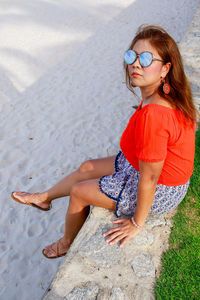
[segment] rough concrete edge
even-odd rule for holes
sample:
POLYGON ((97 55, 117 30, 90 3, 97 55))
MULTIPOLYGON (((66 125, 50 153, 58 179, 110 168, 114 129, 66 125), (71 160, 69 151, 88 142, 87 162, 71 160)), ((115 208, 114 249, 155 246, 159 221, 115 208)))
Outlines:
POLYGON ((187 39, 188 35, 189 35, 194 32, 194 27, 196 27, 199 31, 199 25, 198 27, 199 19, 200 9, 200 5, 199 5, 194 14, 191 22, 188 28, 185 33, 183 38, 182 39, 180 43, 180 45, 184 44, 187 39))
POLYGON ((64 264, 72 259, 73 257, 74 252, 76 252, 77 247, 76 245, 78 240, 81 238, 82 234, 88 226, 88 224, 93 212, 93 208, 92 206, 89 214, 86 220, 81 229, 74 240, 67 253, 64 257, 64 258, 60 263, 57 272, 55 276, 50 283, 43 296, 41 299, 44 299, 47 294, 48 294, 51 289, 52 284, 56 281, 58 274, 62 268, 64 264))
MULTIPOLYGON (((181 39, 180 47, 180 51, 183 58, 183 60, 185 71, 192 88, 192 92, 194 101, 194 103, 198 111, 200 112, 200 83, 198 80, 198 78, 194 78, 194 75, 191 69, 189 72, 187 69, 188 66, 190 68, 192 64, 194 66, 196 62, 195 59, 197 57, 199 57, 199 52, 197 55, 196 50, 198 51, 199 50, 200 38, 200 5, 199 5, 194 15, 191 23, 182 40, 181 39), (191 61, 192 57, 194 57, 194 60, 191 61)), ((200 123, 200 117, 199 115, 198 123, 200 123)), ((197 66, 196 69, 198 69, 197 66)))
POLYGON ((97 227, 101 224, 103 223, 106 218, 110 220, 112 220, 116 218, 116 217, 113 211, 98 207, 91 206, 90 212, 86 220, 67 253, 64 258, 60 263, 59 267, 55 276, 52 280, 44 294, 42 298, 42 299, 46 300, 47 299, 57 300, 64 299, 61 297, 59 298, 58 294, 54 294, 54 285, 61 276, 60 276, 64 270, 66 266, 67 265, 71 262, 74 256, 78 253, 80 249, 80 245, 83 244, 83 240, 85 239, 85 236, 92 236, 93 232, 88 229, 93 228, 95 231, 94 226, 97 227))
MULTIPOLYGON (((58 282, 64 281, 62 280, 63 272, 66 272, 66 269, 73 259, 81 250, 81 245, 83 245, 85 238, 93 235, 91 228, 97 230, 93 227, 99 227, 104 223, 111 220, 116 218, 114 212, 101 208, 97 207, 93 207, 87 219, 74 241, 64 259, 61 263, 57 272, 51 283, 45 293, 42 299, 47 300, 58 300, 65 299, 58 292, 58 282)), ((169 246, 168 237, 170 233, 170 230, 173 225, 173 217, 176 213, 176 208, 171 212, 159 217, 164 218, 165 222, 165 227, 168 228, 169 232, 168 234, 162 236, 161 240, 163 245, 162 253, 167 251, 169 246)), ((161 258, 157 264, 156 268, 155 281, 159 277, 162 267, 161 258)), ((151 222, 151 218, 155 218, 155 215, 149 215, 145 224, 146 230, 150 225, 150 227, 157 226, 161 225, 154 225, 150 224, 151 222)))
MULTIPOLYGON (((78 240, 82 239, 82 234, 88 226, 89 223, 91 218, 95 217, 94 211, 95 212, 94 208, 92 208, 90 213, 88 217, 80 231, 74 241, 64 259, 59 266, 56 276, 54 277, 49 286, 45 292, 42 298, 43 299, 46 297, 51 289, 51 287, 56 280, 58 276, 58 274, 62 269, 63 266, 69 261, 73 258, 74 252, 78 251, 76 244, 78 244, 78 240)), ((199 28, 198 26, 200 14, 200 6, 199 6, 195 13, 191 23, 182 40, 180 44, 181 54, 185 53, 184 52, 184 45, 186 42, 188 38, 188 36, 190 36, 193 34, 193 38, 195 38, 195 33, 194 35, 193 33, 194 29, 199 28)), ((173 218, 177 211, 176 208, 174 211, 169 214, 167 218, 169 223, 171 228, 173 225, 173 218)), ((160 261, 160 266, 159 271, 156 277, 158 278, 160 274, 162 269, 162 265, 160 261)), ((169 243, 167 243, 168 245, 169 247, 169 243)), ((55 299, 59 300, 58 298, 55 299)))

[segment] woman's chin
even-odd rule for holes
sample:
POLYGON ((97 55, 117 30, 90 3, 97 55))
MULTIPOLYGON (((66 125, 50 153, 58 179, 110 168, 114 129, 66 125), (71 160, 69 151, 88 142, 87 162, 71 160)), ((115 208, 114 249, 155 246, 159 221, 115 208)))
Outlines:
POLYGON ((131 86, 134 87, 132 88, 139 87, 138 84, 131 82, 131 86))

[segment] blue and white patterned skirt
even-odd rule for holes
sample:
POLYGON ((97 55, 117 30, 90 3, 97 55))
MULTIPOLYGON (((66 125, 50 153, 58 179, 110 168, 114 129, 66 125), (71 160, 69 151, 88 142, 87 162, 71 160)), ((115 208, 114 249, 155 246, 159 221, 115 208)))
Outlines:
MULTIPOLYGON (((100 178, 99 183, 100 190, 106 195, 113 200, 117 201, 116 212, 116 216, 119 217, 122 215, 132 216, 135 210, 137 201, 137 192, 138 184, 140 176, 139 172, 129 163, 122 152, 120 151, 116 157, 115 162, 115 172, 111 175, 107 175, 100 178)), ((157 184, 154 200, 149 213, 152 214, 164 214, 169 212, 176 208, 186 195, 189 185, 189 179, 186 184, 177 186, 168 186, 160 184, 157 184)))

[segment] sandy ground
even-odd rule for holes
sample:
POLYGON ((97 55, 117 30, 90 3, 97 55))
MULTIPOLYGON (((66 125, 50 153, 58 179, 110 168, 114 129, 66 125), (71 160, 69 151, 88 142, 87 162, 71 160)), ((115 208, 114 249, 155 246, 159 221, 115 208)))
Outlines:
POLYGON ((64 228, 64 218, 67 207, 68 199, 64 198, 53 203, 53 209, 49 212, 44 212, 13 202, 10 196, 12 190, 42 191, 58 181, 64 175, 78 167, 81 162, 89 158, 111 155, 118 152, 120 136, 132 112, 131 105, 138 103, 125 86, 122 66, 123 56, 138 26, 144 23, 164 26, 178 43, 181 40, 191 21, 200 0, 185 1, 171 0, 156 1, 140 0, 63 0, 57 1, 53 0, 17 1, 6 0, 0 2, 0 110, 1 114, 0 125, 0 154, 1 158, 0 171, 0 187, 1 191, 0 212, 0 300, 13 300, 40 299, 54 276, 61 260, 47 260, 41 253, 42 248, 62 236, 64 228))

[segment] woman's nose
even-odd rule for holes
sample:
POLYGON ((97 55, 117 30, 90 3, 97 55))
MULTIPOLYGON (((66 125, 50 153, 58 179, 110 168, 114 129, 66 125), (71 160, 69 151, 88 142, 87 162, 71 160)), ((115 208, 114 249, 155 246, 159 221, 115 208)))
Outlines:
POLYGON ((132 64, 132 66, 137 66, 141 67, 139 60, 139 56, 137 56, 136 59, 132 64))

